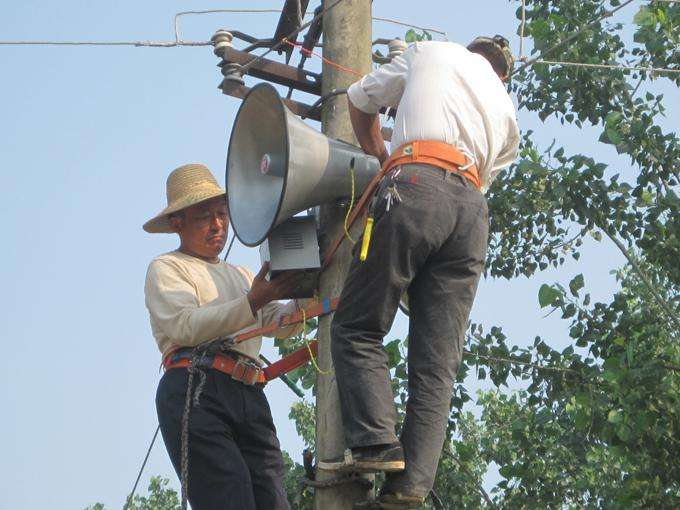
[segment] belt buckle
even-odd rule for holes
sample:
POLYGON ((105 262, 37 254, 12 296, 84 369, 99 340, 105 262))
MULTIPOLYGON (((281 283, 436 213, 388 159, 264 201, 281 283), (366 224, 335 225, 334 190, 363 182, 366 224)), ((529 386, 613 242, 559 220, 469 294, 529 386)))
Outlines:
POLYGON ((250 386, 257 383, 262 368, 254 362, 247 360, 239 356, 236 361, 233 371, 231 375, 233 379, 250 386))

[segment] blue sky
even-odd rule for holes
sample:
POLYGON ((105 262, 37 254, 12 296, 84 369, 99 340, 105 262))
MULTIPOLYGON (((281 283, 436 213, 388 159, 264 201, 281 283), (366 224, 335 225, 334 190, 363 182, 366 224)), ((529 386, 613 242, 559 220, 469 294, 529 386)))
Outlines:
MULTIPOLYGON (((142 295, 146 266, 155 255, 177 247, 173 236, 144 234, 140 225, 164 206, 164 181, 170 170, 186 162, 205 162, 223 183, 228 137, 239 101, 217 91, 220 76, 211 47, 161 49, 118 47, 0 47, 0 112, 0 176, 3 192, 1 204, 4 249, 0 251, 0 268, 4 291, 0 295, 0 330, 4 360, 0 388, 2 458, 0 480, 4 508, 72 510, 101 500, 110 508, 121 508, 157 423, 153 402, 158 378, 159 354, 151 334, 142 295)), ((214 1, 100 2, 65 0, 58 2, 7 2, 0 19, 0 40, 171 40, 173 13, 188 9, 280 7, 281 1, 218 2, 214 1)), ((622 257, 609 244, 590 242, 580 260, 527 279, 482 282, 472 316, 473 321, 503 326, 510 338, 524 345, 539 333, 559 346, 564 345, 566 325, 555 316, 544 318, 535 298, 541 283, 568 280, 582 271, 595 299, 607 299, 616 286, 608 271, 622 263, 622 257)), ((517 51, 515 5, 502 0, 469 2, 430 1, 418 8, 411 1, 374 2, 374 14, 446 30, 453 41, 466 42, 479 34, 507 34, 517 51)), ((537 141, 546 145, 555 137, 569 150, 595 155, 626 173, 629 166, 608 147, 597 143, 598 129, 573 130, 520 111, 520 127, 537 131, 537 141)), ((278 16, 272 14, 220 14, 182 19, 183 39, 207 41, 217 28, 236 29, 263 37, 271 37, 278 16)), ((295 396, 278 380, 266 388, 284 449, 299 459, 302 447, 287 413, 295 396)), ((161 441, 153 451, 140 487, 145 488, 152 473, 168 477, 179 487, 161 441)), ((236 245, 230 260, 256 271, 260 264, 257 251, 236 245)), ((404 28, 376 21, 373 37, 403 36, 404 28)), ((653 86, 667 92, 668 118, 678 113, 677 89, 653 86)), ((403 336, 407 320, 399 316, 391 336, 403 336)), ((630 22, 636 9, 633 4, 620 14, 630 22)), ((264 353, 277 357, 267 345, 264 353)), ((480 385, 469 380, 473 392, 480 385)))

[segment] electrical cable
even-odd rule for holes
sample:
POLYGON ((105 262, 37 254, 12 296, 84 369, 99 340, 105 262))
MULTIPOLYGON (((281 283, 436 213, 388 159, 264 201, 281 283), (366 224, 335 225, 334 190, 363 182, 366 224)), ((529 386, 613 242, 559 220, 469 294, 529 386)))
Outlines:
POLYGON ((303 316, 302 320, 303 328, 301 333, 302 339, 310 355, 310 360, 315 369, 317 373, 324 375, 330 375, 332 372, 332 370, 327 370, 325 371, 320 368, 314 355, 307 337, 306 311, 303 307, 301 311, 303 316))
POLYGON ((513 71, 513 75, 521 71, 530 65, 542 59, 543 57, 573 40, 584 32, 604 19, 610 17, 615 13, 633 2, 635 0, 628 0, 611 10, 605 10, 603 14, 566 38, 561 40, 535 57, 526 61, 518 68, 513 71))
MULTIPOLYGON (((325 63, 350 74, 360 77, 364 77, 364 74, 335 62, 312 50, 311 49, 308 53, 313 55, 321 59, 325 63)), ((293 42, 287 39, 283 39, 285 43, 293 47, 302 47, 302 44, 293 42)), ((307 52, 307 50, 304 51, 307 52)))
POLYGON ((148 448, 142 464, 138 473, 136 480, 123 508, 123 510, 127 510, 129 506, 132 502, 139 482, 149 457, 151 451, 154 445, 160 429, 160 424, 156 428, 156 429, 150 444, 148 448))
POLYGON ((426 32, 430 32, 439 34, 443 36, 447 41, 448 39, 447 32, 436 29, 424 27, 419 26, 393 19, 389 18, 377 17, 373 16, 372 20, 384 22, 416 29, 426 32))
POLYGON ((353 157, 349 168, 351 176, 351 194, 350 203, 347 210, 343 224, 346 236, 353 245, 357 243, 350 234, 348 224, 350 216, 354 206, 355 200, 355 172, 354 168, 355 160, 353 157))
POLYGON ((236 238, 236 234, 234 233, 231 240, 227 250, 223 259, 225 261, 226 261, 229 255, 233 245, 236 238))
POLYGON ((54 41, 16 40, 14 41, 0 41, 0 45, 6 46, 13 45, 70 46, 123 46, 146 47, 156 47, 167 48, 185 46, 211 46, 214 44, 210 41, 54 41))
POLYGON ((253 59, 242 65, 241 69, 244 73, 257 62, 270 53, 276 51, 283 45, 285 41, 293 38, 303 30, 307 28, 318 19, 341 3, 343 0, 336 0, 330 6, 326 7, 309 21, 293 31, 270 47, 267 51, 257 56, 253 59))
POLYGON ((644 71, 648 72, 665 73, 680 73, 680 69, 647 67, 639 66, 628 66, 620 64, 597 64, 574 62, 551 61, 542 59, 531 63, 531 65, 543 64, 548 65, 573 66, 577 67, 596 68, 615 70, 644 71))

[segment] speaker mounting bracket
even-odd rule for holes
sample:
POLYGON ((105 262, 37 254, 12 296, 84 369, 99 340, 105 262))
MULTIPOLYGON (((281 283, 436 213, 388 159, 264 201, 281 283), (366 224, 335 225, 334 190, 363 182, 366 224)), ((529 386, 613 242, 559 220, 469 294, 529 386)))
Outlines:
MULTIPOLYGON (((250 65, 245 73, 257 78, 315 95, 321 96, 321 74, 317 73, 265 58, 259 58, 245 50, 238 50, 226 44, 215 50, 216 56, 223 58, 218 66, 222 67, 229 64, 250 65)), ((257 40, 248 47, 260 47, 260 43, 266 48, 265 40, 257 40)), ((238 32, 228 32, 235 37, 243 38, 248 35, 238 32)))

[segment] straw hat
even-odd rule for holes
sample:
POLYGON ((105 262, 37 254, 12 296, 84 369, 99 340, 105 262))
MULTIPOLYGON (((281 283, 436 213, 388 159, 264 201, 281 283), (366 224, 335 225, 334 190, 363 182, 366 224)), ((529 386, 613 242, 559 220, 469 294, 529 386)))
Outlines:
POLYGON ((201 164, 188 164, 179 167, 172 171, 166 181, 167 207, 143 225, 143 229, 150 233, 174 233, 169 220, 169 215, 176 212, 209 199, 226 195, 225 189, 221 188, 208 168, 201 164))

